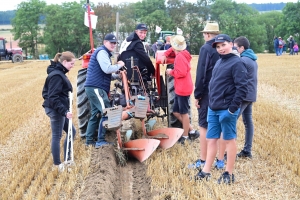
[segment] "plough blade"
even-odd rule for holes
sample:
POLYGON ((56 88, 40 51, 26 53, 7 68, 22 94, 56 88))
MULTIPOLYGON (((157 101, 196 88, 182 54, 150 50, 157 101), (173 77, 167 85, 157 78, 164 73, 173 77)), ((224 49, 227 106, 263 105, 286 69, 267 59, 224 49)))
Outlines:
POLYGON ((161 141, 154 139, 137 139, 135 140, 131 140, 123 144, 124 147, 126 147, 122 149, 127 150, 128 154, 134 157, 141 162, 145 161, 156 149, 161 141))
POLYGON ((182 135, 184 131, 182 128, 159 128, 161 129, 157 129, 149 132, 146 134, 153 137, 151 138, 154 138, 160 140, 160 144, 159 146, 163 149, 167 149, 172 147, 178 140, 182 135), (162 134, 168 136, 166 137, 161 137, 162 134), (157 137, 157 138, 155 137, 156 135, 157 137))

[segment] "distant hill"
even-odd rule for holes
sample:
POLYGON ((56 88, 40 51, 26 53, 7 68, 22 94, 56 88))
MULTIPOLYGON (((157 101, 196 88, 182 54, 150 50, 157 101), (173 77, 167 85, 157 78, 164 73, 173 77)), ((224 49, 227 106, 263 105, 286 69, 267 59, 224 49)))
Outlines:
POLYGON ((275 11, 283 11, 281 10, 285 7, 286 3, 267 3, 261 4, 251 3, 253 4, 248 4, 248 5, 257 10, 260 12, 275 11))

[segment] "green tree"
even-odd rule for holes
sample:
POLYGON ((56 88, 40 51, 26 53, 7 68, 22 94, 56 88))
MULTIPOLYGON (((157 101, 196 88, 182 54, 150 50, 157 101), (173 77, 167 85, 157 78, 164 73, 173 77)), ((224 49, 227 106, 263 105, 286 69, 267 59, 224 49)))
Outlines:
POLYGON ((143 0, 140 2, 135 3, 135 13, 137 21, 138 22, 142 22, 147 24, 149 32, 153 33, 150 38, 152 42, 157 41, 157 36, 155 32, 156 25, 160 27, 164 30, 174 30, 174 27, 171 27, 171 23, 172 21, 168 15, 166 11, 166 8, 165 1, 159 0, 143 0))
POLYGON ((27 55, 27 49, 36 59, 37 57, 37 47, 38 43, 41 43, 41 26, 39 26, 39 19, 43 12, 43 10, 46 5, 45 1, 39 0, 30 0, 27 2, 22 2, 18 5, 17 9, 16 14, 12 21, 12 25, 13 27, 12 32, 14 36, 14 40, 19 40, 19 46, 25 50, 25 51, 27 55))
POLYGON ((265 50, 266 35, 266 31, 263 25, 258 23, 259 15, 258 11, 255 10, 249 6, 245 4, 238 4, 231 0, 217 0, 211 7, 212 19, 219 22, 221 32, 227 34, 233 39, 240 36, 244 36, 248 38, 251 44, 251 48, 257 53, 262 52, 265 50))
POLYGON ((285 7, 284 6, 282 14, 283 12, 282 22, 276 29, 276 31, 280 34, 286 39, 291 35, 294 37, 295 41, 299 43, 300 39, 300 16, 299 12, 300 8, 300 1, 299 1, 295 3, 287 3, 285 7))
POLYGON ((119 38, 120 40, 124 40, 134 29, 137 23, 137 20, 135 10, 135 4, 133 3, 124 3, 117 6, 117 12, 119 12, 119 31, 120 33, 119 38))
POLYGON ((108 33, 111 33, 115 31, 116 29, 116 16, 117 8, 112 6, 108 3, 102 3, 100 1, 96 7, 94 7, 95 16, 96 14, 98 17, 97 25, 96 29, 98 33, 98 37, 100 38, 100 45, 101 45, 105 35, 108 33))
POLYGON ((201 31, 203 30, 206 23, 209 19, 210 17, 209 12, 210 14, 210 6, 214 1, 200 0, 198 2, 194 4, 188 3, 186 5, 187 9, 186 7, 187 12, 184 18, 186 19, 183 29, 184 36, 186 37, 187 41, 190 46, 190 50, 191 54, 198 54, 200 48, 205 42, 203 38, 203 35, 201 31))
POLYGON ((266 32, 266 36, 265 49, 269 51, 270 52, 274 52, 274 46, 273 39, 274 41, 274 36, 282 36, 284 39, 284 33, 283 33, 280 28, 279 31, 276 31, 280 25, 282 21, 283 14, 280 12, 276 11, 273 11, 269 12, 261 13, 258 19, 259 24, 263 25, 265 28, 266 32))
POLYGON ((89 34, 89 29, 84 24, 84 14, 85 10, 82 8, 82 4, 75 2, 71 2, 67 3, 63 3, 62 5, 49 5, 45 10, 45 17, 44 42, 46 46, 46 51, 50 56, 54 56, 57 52, 68 51, 72 51, 75 55, 79 56, 86 52, 90 49, 89 34))

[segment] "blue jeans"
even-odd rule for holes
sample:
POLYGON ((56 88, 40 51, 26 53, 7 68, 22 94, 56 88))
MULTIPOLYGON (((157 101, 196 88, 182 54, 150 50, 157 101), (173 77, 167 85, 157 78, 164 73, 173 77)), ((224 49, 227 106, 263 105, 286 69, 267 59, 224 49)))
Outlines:
POLYGON ((103 114, 103 109, 111 107, 108 97, 107 93, 103 90, 99 88, 89 87, 85 87, 85 91, 90 103, 91 111, 91 116, 88 123, 86 134, 86 144, 91 144, 95 143, 94 140, 97 137, 98 141, 99 142, 101 141, 105 141, 105 134, 106 130, 105 129, 102 125, 102 121, 104 121, 104 118, 101 122, 102 113, 103 114), (98 129, 98 138, 96 134, 96 132, 97 127, 98 129))
POLYGON ((283 51, 283 48, 279 48, 279 55, 282 55, 283 51))
POLYGON ((252 102, 244 101, 243 101, 241 106, 241 110, 238 116, 242 115, 243 121, 245 128, 245 142, 243 150, 247 152, 251 152, 252 148, 252 145, 254 133, 254 127, 252 117, 252 102))
MULTIPOLYGON (((68 128, 69 120, 64 116, 63 116, 55 110, 51 108, 45 107, 45 111, 47 115, 50 119, 52 133, 51 148, 51 152, 53 157, 53 161, 55 165, 57 165, 61 164, 60 155, 60 141, 62 137, 62 133, 63 129, 67 134, 68 132, 68 128)), ((64 160, 65 160, 67 144, 67 138, 66 136, 64 143, 64 160)), ((73 139, 73 141, 76 134, 76 130, 74 126, 75 125, 72 125, 73 139)))
POLYGON ((275 52, 278 57, 280 55, 280 51, 278 47, 273 47, 275 48, 275 52))

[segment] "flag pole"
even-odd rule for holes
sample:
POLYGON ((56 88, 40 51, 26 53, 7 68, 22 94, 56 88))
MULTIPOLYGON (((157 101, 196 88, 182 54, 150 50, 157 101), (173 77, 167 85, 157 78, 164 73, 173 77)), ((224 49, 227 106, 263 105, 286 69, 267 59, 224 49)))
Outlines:
POLYGON ((88 17, 89 28, 90 38, 91 52, 92 54, 94 51, 94 47, 93 36, 91 23, 90 8, 89 0, 87 0, 88 17))

